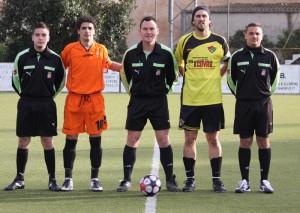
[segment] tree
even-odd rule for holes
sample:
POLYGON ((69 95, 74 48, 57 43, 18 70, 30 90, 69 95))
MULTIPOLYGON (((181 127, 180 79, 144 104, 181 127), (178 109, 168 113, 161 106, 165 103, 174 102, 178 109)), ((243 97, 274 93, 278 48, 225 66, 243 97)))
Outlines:
POLYGON ((234 35, 229 37, 229 47, 232 48, 236 49, 241 48, 245 45, 244 30, 238 30, 234 35))
MULTIPOLYGON (((239 30, 232 36, 230 36, 229 40, 229 44, 230 48, 236 49, 244 47, 246 43, 245 38, 245 30, 239 30)), ((275 45, 268 39, 267 35, 264 35, 263 37, 262 44, 264 47, 269 48, 273 48, 275 45)))
POLYGON ((295 29, 290 36, 290 32, 287 30, 283 31, 282 35, 278 36, 278 41, 276 46, 279 48, 284 48, 282 47, 289 48, 300 48, 300 39, 299 41, 300 35, 300 29, 295 29))
POLYGON ((133 20, 129 19, 129 15, 132 10, 136 7, 136 0, 119 0, 118 3, 112 1, 108 1, 100 3, 96 1, 92 1, 86 4, 86 10, 90 12, 92 16, 97 18, 98 22, 99 29, 97 31, 97 36, 100 41, 107 46, 110 51, 111 56, 120 60, 123 54, 127 48, 126 43, 126 37, 130 30, 133 26, 133 20), (97 3, 100 6, 97 8, 97 3))
POLYGON ((6 52, 6 48, 3 43, 0 43, 0 61, 4 61, 5 54, 6 52))
POLYGON ((98 41, 106 45, 110 52, 110 56, 114 59, 119 58, 125 46, 126 36, 133 25, 133 21, 129 17, 130 12, 135 8, 136 0, 120 0, 116 2, 108 0, 91 0, 89 1, 81 0, 3 0, 3 16, 0 22, 0 38, 4 43, 5 55, 4 59, 7 61, 13 61, 17 53, 31 45, 31 28, 34 23, 41 21, 45 22, 50 27, 50 40, 49 47, 59 54, 66 44, 77 40, 76 20, 82 15, 91 15, 96 19, 98 27, 97 34, 98 41))

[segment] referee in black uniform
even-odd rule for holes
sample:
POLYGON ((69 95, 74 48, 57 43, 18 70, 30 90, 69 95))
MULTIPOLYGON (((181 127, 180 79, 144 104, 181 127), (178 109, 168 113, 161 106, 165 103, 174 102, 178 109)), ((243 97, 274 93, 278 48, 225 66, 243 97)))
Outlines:
POLYGON ((16 57, 14 64, 14 69, 12 79, 12 85, 14 89, 20 97, 18 102, 18 106, 16 134, 19 138, 16 161, 17 167, 17 174, 12 183, 5 188, 5 190, 23 189, 25 187, 24 178, 24 174, 28 156, 28 150, 32 136, 41 136, 41 142, 44 149, 44 155, 49 177, 49 183, 48 188, 52 191, 59 191, 60 189, 55 180, 55 152, 52 139, 53 136, 57 135, 57 114, 56 105, 53 99, 64 87, 65 77, 65 72, 63 64, 59 55, 58 55, 47 47, 50 38, 49 34, 49 30, 45 23, 41 22, 33 27, 32 36, 33 46, 20 52, 16 57))
POLYGON ((122 82, 125 88, 130 95, 126 124, 126 128, 128 131, 127 142, 124 148, 123 157, 124 178, 117 189, 120 192, 127 191, 131 186, 131 176, 136 158, 136 150, 139 144, 143 128, 146 124, 148 118, 149 119, 155 132, 156 139, 160 150, 160 160, 166 176, 166 186, 169 191, 180 191, 173 174, 173 152, 169 140, 169 130, 170 126, 168 106, 167 93, 171 91, 173 83, 177 79, 178 71, 178 66, 174 56, 170 48, 156 42, 156 38, 159 32, 156 19, 149 15, 141 20, 139 32, 142 41, 127 50, 123 58, 123 71, 121 71, 122 82))
POLYGON ((260 190, 265 193, 273 193, 273 189, 268 179, 271 156, 271 150, 270 146, 269 135, 273 130, 273 109, 270 97, 277 87, 280 76, 280 66, 276 56, 273 52, 263 47, 261 43, 263 36, 262 26, 258 23, 250 23, 246 28, 245 36, 246 42, 245 47, 235 52, 229 62, 229 71, 227 76, 228 86, 236 98, 234 129, 234 134, 239 134, 240 138, 240 143, 238 156, 242 181, 239 182, 235 192, 241 193, 250 191, 249 175, 249 171, 251 155, 251 148, 254 132, 256 136, 256 141, 259 149, 258 154, 259 158, 261 175, 260 190))

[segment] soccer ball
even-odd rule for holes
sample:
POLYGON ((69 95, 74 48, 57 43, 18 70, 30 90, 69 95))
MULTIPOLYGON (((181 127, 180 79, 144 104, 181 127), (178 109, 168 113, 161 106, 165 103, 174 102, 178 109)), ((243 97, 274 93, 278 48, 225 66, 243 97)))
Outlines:
POLYGON ((156 175, 150 174, 145 176, 140 180, 140 189, 143 195, 148 196, 153 196, 157 194, 161 189, 161 182, 159 178, 156 175))

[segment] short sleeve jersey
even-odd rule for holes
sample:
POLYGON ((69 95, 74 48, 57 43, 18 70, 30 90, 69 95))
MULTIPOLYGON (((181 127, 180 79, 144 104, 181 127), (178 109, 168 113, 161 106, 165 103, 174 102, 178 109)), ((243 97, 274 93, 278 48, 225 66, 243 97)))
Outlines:
POLYGON ((67 82, 66 86, 69 92, 80 94, 91 94, 95 93, 100 92, 104 89, 104 79, 103 74, 106 69, 110 67, 112 62, 108 56, 108 50, 104 45, 94 42, 92 46, 87 50, 79 41, 70 44, 65 47, 61 54, 61 56, 65 66, 68 70, 67 82))
POLYGON ((178 62, 179 66, 185 66, 181 98, 182 105, 193 106, 202 106, 222 103, 221 77, 220 72, 221 61, 228 61, 230 56, 229 49, 225 39, 221 36, 211 32, 206 38, 200 38, 196 36, 194 32, 192 32, 184 36, 180 39, 176 49, 175 56, 178 62))

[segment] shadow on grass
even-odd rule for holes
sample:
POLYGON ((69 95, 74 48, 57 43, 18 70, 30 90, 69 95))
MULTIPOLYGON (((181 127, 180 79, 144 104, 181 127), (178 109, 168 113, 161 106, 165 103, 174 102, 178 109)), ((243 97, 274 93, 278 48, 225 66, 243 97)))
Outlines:
MULTIPOLYGON (((137 191, 118 192, 115 190, 106 190, 102 192, 94 192, 87 189, 81 190, 75 190, 68 192, 63 191, 53 192, 46 189, 22 189, 24 190, 6 191, 2 190, 0 193, 0 203, 7 203, 11 202, 15 203, 16 201, 23 202, 52 202, 59 201, 62 199, 66 199, 70 201, 78 201, 98 199, 102 197, 109 200, 110 199, 143 199, 148 197, 142 195, 141 192, 137 191)), ((193 192, 171 192, 163 189, 157 196, 160 197, 168 197, 172 196, 175 197, 184 195, 187 196, 191 196, 210 197, 214 194, 219 195, 226 198, 229 194, 231 197, 234 191, 228 191, 224 193, 217 193, 212 190, 196 190, 193 192)), ((245 194, 264 194, 258 191, 252 191, 254 192, 244 193, 245 194)))
POLYGON ((78 201, 98 199, 105 196, 105 199, 116 199, 116 198, 120 199, 124 198, 128 199, 128 198, 132 199, 145 198, 141 193, 137 191, 123 192, 121 193, 114 190, 106 190, 102 192, 95 192, 88 190, 74 190, 69 192, 61 191, 52 192, 47 189, 36 190, 28 189, 23 189, 25 190, 5 191, 0 192, 0 203, 8 203, 10 202, 15 203, 16 201, 21 202, 52 202, 59 201, 63 199, 66 199, 70 201, 74 201, 78 200, 78 201))

